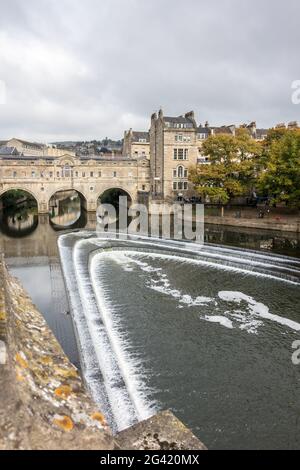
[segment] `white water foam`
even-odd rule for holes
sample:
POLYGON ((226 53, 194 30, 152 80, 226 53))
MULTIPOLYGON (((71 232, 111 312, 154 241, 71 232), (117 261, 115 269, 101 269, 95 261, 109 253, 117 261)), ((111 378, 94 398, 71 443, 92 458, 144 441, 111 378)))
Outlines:
POLYGON ((92 341, 97 358, 102 374, 113 414, 119 431, 133 425, 137 418, 131 401, 125 386, 122 383, 122 375, 116 358, 109 339, 108 332, 103 324, 100 323, 101 317, 94 294, 90 278, 90 273, 88 272, 86 255, 83 254, 90 242, 89 240, 81 240, 75 244, 73 252, 73 260, 77 281, 78 288, 80 293, 81 299, 84 299, 82 305, 92 341))
MULTIPOLYGON (((103 286, 103 279, 102 264, 104 259, 109 259, 121 264, 125 263, 123 267, 127 268, 126 264, 129 261, 123 256, 116 256, 115 252, 101 252, 93 255, 90 265, 90 273, 98 306, 102 319, 107 331, 114 354, 117 359, 128 393, 135 408, 138 420, 143 420, 149 417, 155 413, 154 404, 147 399, 149 392, 146 387, 141 378, 142 374, 142 365, 130 352, 131 346, 124 334, 120 332, 119 323, 116 317, 114 308, 110 300, 108 293, 103 286)), ((141 265, 143 268, 147 266, 141 265)))
POLYGON ((232 321, 227 318, 228 317, 221 316, 209 315, 205 315, 204 319, 209 322, 216 323, 218 323, 223 326, 230 329, 233 329, 233 325, 232 321))
MULTIPOLYGON (((110 253, 110 256, 121 266, 126 270, 130 269, 133 270, 134 264, 144 271, 156 274, 157 279, 152 278, 146 282, 146 286, 162 294, 170 296, 177 300, 180 305, 185 304, 194 307, 198 305, 204 305, 213 302, 215 299, 203 296, 199 296, 193 299, 190 295, 182 293, 180 290, 172 288, 169 280, 163 272, 161 268, 154 268, 147 263, 136 258, 140 256, 151 258, 170 259, 182 262, 188 262, 196 264, 211 264, 203 261, 182 258, 172 255, 131 251, 124 250, 120 257, 120 252, 110 253)), ((223 326, 233 329, 235 327, 232 319, 236 320, 238 328, 252 334, 256 334, 259 327, 263 325, 262 319, 268 319, 298 331, 300 330, 300 324, 289 319, 270 313, 267 306, 240 292, 226 291, 222 291, 218 293, 219 299, 230 302, 235 302, 239 304, 243 301, 247 302, 249 308, 248 312, 239 311, 227 312, 228 317, 213 315, 202 315, 201 318, 207 321, 219 323, 223 326)), ((274 277, 268 275, 265 277, 274 277)))
POLYGON ((247 303, 249 307, 250 314, 257 317, 267 319, 288 327, 296 331, 300 331, 300 323, 294 321, 284 317, 270 313, 269 308, 265 305, 256 301, 256 300, 249 296, 245 294, 240 292, 230 291, 221 291, 217 294, 221 300, 228 302, 233 302, 239 304, 243 301, 247 303))

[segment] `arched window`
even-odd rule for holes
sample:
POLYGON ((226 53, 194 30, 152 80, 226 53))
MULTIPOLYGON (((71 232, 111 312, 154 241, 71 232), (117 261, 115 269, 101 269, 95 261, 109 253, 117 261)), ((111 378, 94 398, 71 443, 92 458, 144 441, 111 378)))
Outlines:
POLYGON ((179 166, 177 170, 177 174, 178 178, 182 178, 184 174, 184 170, 183 166, 179 166))
POLYGON ((63 167, 62 172, 63 177, 68 178, 72 176, 72 168, 69 164, 65 164, 63 167))

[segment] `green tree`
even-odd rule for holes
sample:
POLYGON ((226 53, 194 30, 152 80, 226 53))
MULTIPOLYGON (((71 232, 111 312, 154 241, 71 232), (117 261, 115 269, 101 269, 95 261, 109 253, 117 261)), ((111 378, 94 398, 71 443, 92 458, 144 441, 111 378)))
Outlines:
POLYGON ((257 169, 258 158, 260 154, 260 146, 251 138, 246 130, 242 129, 238 129, 235 136, 224 134, 209 137, 203 144, 202 151, 204 155, 209 157, 210 161, 210 165, 198 165, 190 170, 190 178, 199 194, 204 198, 209 197, 211 202, 225 204, 233 197, 248 194, 253 185, 257 169))
POLYGON ((300 130, 275 129, 269 133, 268 137, 265 141, 262 156, 262 171, 259 178, 259 186, 260 191, 272 198, 273 201, 277 203, 284 202, 288 205, 300 208, 300 130))

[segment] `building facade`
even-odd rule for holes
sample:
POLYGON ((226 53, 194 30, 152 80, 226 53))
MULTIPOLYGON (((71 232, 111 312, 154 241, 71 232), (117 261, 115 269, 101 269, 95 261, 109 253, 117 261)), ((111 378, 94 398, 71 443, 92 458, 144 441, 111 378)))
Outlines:
POLYGON ((150 139, 149 132, 134 131, 130 129, 124 132, 123 149, 123 157, 132 158, 145 158, 150 159, 150 139))
POLYGON ((196 165, 198 157, 197 134, 197 126, 193 111, 177 117, 164 116, 162 109, 158 114, 154 113, 151 118, 150 137, 150 156, 151 192, 154 198, 168 201, 185 194, 192 188, 189 182, 189 171, 190 167, 196 165))
MULTIPOLYGON (((13 138, 5 142, 5 146, 8 147, 14 148, 22 155, 27 156, 54 157, 58 157, 63 156, 66 152, 65 150, 61 149, 48 145, 25 141, 20 139, 13 138)), ((71 152, 67 152, 71 155, 75 157, 75 153, 71 152)))

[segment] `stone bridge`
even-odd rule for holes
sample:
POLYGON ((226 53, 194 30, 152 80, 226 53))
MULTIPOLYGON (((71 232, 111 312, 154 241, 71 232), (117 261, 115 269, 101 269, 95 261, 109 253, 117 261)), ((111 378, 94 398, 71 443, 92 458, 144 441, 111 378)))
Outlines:
POLYGON ((50 200, 57 192, 69 190, 76 190, 81 197, 83 205, 88 211, 96 211, 98 202, 106 191, 113 189, 119 189, 128 194, 132 202, 138 202, 139 195, 144 196, 150 192, 150 168, 149 161, 145 158, 140 159, 122 158, 105 158, 96 156, 82 157, 74 157, 67 154, 59 158, 47 157, 1 156, 0 161, 0 198, 6 191, 17 189, 26 191, 32 195, 37 202, 39 214, 48 213, 50 200))

